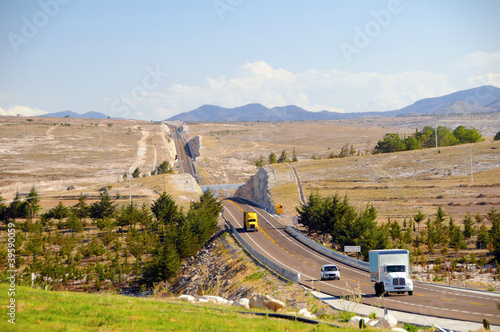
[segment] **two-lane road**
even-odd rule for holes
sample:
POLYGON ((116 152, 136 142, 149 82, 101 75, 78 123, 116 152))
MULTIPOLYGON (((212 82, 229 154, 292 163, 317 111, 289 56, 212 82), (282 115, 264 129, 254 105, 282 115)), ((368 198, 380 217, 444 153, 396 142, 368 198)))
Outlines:
POLYGON ((189 153, 186 152, 186 147, 187 145, 182 136, 180 132, 178 127, 172 125, 168 125, 171 133, 171 137, 174 141, 175 147, 177 154, 177 162, 179 169, 179 173, 189 173, 198 181, 193 163, 193 160, 189 153))
POLYGON ((413 297, 406 294, 394 294, 381 298, 375 296, 373 287, 368 273, 337 262, 311 249, 288 234, 283 227, 267 212, 242 199, 234 198, 224 200, 224 215, 240 232, 242 236, 251 246, 262 254, 285 268, 301 275, 301 283, 311 288, 336 297, 347 296, 354 293, 362 294, 361 302, 367 304, 390 309, 431 316, 462 320, 480 322, 485 318, 489 319, 490 323, 496 325, 500 325, 500 314, 495 303, 500 302, 500 293, 479 293, 465 290, 415 282, 413 297), (342 280, 320 281, 320 267, 327 263, 334 263, 340 268, 342 280), (243 210, 258 212, 259 232, 243 232, 243 210))

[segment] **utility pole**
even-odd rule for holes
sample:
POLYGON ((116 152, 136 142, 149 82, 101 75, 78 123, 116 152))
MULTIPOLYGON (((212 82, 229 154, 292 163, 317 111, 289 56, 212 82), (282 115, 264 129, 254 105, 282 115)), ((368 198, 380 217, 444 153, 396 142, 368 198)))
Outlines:
POLYGON ((435 146, 437 150, 438 147, 438 143, 437 128, 437 123, 436 121, 435 130, 435 146))

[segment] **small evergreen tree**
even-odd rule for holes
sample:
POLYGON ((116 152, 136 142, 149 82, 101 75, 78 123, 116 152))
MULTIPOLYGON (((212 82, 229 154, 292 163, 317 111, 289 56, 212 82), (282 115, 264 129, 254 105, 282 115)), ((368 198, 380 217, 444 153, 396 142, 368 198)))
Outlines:
POLYGON ((282 150, 281 154, 277 161, 277 163, 286 163, 291 161, 288 158, 286 150, 282 150))
POLYGON ((163 243, 157 245, 152 258, 146 265, 143 271, 143 280, 147 285, 151 286, 156 283, 163 281, 165 282, 170 281, 176 276, 180 268, 180 257, 176 249, 174 242, 170 237, 167 237, 163 243))
POLYGON ((292 153, 292 158, 291 162, 298 162, 298 160, 295 148, 294 146, 292 153))
POLYGON ((19 192, 16 192, 15 198, 13 200, 10 204, 8 210, 8 214, 9 218, 14 219, 22 218, 26 217, 25 206, 27 205, 21 199, 19 192))
POLYGON ((470 213, 467 213, 463 221, 464 227, 464 229, 463 234, 466 239, 470 239, 475 233, 475 231, 473 225, 472 217, 471 217, 470 213))
POLYGON ((269 164, 273 164, 277 162, 276 155, 275 156, 274 152, 271 152, 269 156, 268 157, 268 162, 269 164))
POLYGON ((139 167, 137 167, 132 174, 133 178, 139 178, 140 176, 140 172, 141 174, 139 167))
POLYGON ((487 228, 483 223, 480 228, 478 234, 476 244, 476 248, 479 249, 485 249, 487 245, 490 241, 489 233, 487 228))
POLYGON ((35 187, 32 187, 30 191, 26 200, 27 202, 27 220, 28 218, 31 222, 32 221, 37 212, 40 210, 39 201, 40 203, 40 197, 37 191, 36 191, 35 187))
POLYGON ((179 224, 183 218, 182 212, 176 204, 171 196, 164 191, 157 200, 151 205, 151 210, 159 223, 164 226, 169 225, 179 224))
POLYGON ((89 216, 94 220, 101 219, 107 217, 111 217, 115 214, 116 206, 111 199, 107 191, 104 192, 100 194, 100 197, 99 201, 95 202, 90 205, 89 212, 89 216))
POLYGON ((258 168, 262 167, 264 165, 264 161, 262 156, 261 155, 259 159, 254 161, 255 166, 258 168))
POLYGON ((417 214, 413 216, 413 218, 415 222, 416 223, 417 223, 419 229, 420 222, 426 218, 426 215, 424 214, 419 210, 417 214))

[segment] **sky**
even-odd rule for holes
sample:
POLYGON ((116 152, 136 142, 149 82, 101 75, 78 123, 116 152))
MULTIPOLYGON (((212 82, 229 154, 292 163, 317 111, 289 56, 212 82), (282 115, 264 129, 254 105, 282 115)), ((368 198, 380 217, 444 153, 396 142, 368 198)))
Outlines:
POLYGON ((310 111, 362 112, 396 110, 423 99, 483 85, 500 86, 500 1, 389 0, 379 1, 325 0, 162 0, 138 1, 116 0, 58 0, 18 1, 0 0, 0 115, 16 115, 31 116, 68 110, 82 114, 93 110, 114 117, 149 120, 161 120, 206 104, 235 107, 251 103, 260 103, 267 107, 296 105, 310 111))

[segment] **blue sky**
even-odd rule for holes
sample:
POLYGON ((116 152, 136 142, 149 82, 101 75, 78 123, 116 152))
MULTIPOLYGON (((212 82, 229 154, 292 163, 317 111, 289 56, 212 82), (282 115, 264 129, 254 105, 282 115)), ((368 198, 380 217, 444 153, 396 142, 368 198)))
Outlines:
POLYGON ((209 104, 231 107, 258 102, 268 107, 294 104, 311 111, 326 110, 344 112, 379 111, 398 109, 421 99, 487 84, 500 85, 500 1, 408 1, 402 0, 370 1, 200 0, 129 1, 65 0, 13 1, 0 0, 0 114, 21 114, 27 116, 69 110, 79 113, 94 111, 117 117, 151 120, 159 120, 209 104))

